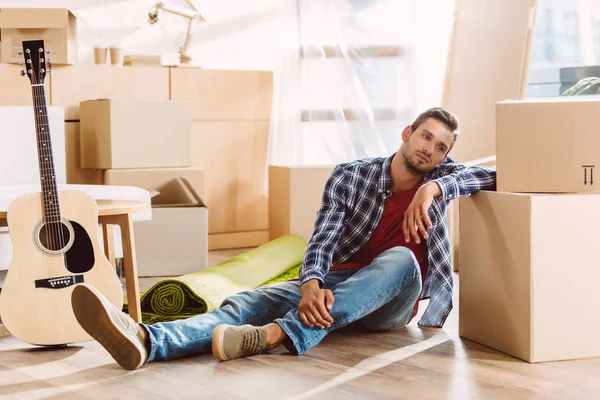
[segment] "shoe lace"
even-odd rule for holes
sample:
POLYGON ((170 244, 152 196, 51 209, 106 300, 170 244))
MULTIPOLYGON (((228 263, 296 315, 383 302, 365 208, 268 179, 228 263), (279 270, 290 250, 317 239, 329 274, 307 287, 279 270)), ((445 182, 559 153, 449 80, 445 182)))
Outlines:
POLYGON ((261 352, 260 339, 260 333, 258 329, 248 329, 244 334, 242 340, 242 351, 244 354, 259 353, 261 352))

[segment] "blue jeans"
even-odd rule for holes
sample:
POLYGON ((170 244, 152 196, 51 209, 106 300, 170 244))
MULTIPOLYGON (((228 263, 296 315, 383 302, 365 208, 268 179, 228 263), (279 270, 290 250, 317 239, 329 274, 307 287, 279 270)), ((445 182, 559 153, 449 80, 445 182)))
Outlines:
POLYGON ((356 272, 349 269, 330 271, 325 280, 323 288, 332 290, 335 301, 330 313, 334 321, 330 328, 306 327, 299 318, 297 307, 300 300, 300 283, 297 279, 235 294, 225 299, 220 308, 212 312, 181 320, 144 325, 149 334, 151 348, 148 361, 166 360, 210 352, 213 329, 219 324, 262 326, 274 322, 280 325, 288 337, 283 343, 286 348, 296 354, 302 354, 320 342, 329 332, 351 324, 371 331, 402 329, 410 320, 421 291, 421 273, 414 254, 406 247, 395 247, 382 253, 368 266, 356 272))

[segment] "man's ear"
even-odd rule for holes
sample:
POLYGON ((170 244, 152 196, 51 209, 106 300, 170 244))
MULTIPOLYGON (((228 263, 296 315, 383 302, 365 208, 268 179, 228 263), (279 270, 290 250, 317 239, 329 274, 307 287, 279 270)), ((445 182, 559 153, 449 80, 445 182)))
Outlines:
POLYGON ((402 133, 402 136, 403 142, 406 142, 410 136, 412 132, 412 129, 410 125, 406 126, 402 133))

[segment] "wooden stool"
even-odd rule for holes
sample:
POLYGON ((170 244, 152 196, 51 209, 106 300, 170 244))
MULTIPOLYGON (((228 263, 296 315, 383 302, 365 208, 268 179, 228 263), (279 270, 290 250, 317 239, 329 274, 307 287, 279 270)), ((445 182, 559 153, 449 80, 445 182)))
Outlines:
MULTIPOLYGON (((141 322, 140 297, 134 235, 131 214, 146 210, 151 206, 148 203, 140 201, 118 200, 96 200, 98 205, 99 223, 102 227, 104 248, 105 254, 113 266, 116 267, 114 252, 113 233, 112 225, 118 225, 121 231, 123 252, 123 271, 125 278, 129 314, 136 322, 141 322)), ((7 227, 7 210, 0 210, 0 227, 7 227)), ((0 320, 0 337, 5 336, 6 331, 0 320)))

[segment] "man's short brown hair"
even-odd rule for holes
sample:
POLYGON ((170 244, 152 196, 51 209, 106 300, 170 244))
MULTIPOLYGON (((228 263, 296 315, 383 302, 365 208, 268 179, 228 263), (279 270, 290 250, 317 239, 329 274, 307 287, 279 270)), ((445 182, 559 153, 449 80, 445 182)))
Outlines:
POLYGON ((440 107, 433 107, 421 113, 415 120, 411 125, 411 129, 413 132, 417 130, 417 128, 429 118, 433 118, 444 124, 449 130, 453 133, 454 137, 453 141, 448 151, 452 148, 459 134, 458 128, 459 122, 457 117, 452 112, 447 111, 440 107))

